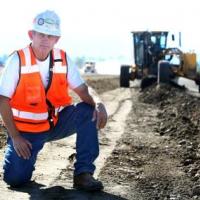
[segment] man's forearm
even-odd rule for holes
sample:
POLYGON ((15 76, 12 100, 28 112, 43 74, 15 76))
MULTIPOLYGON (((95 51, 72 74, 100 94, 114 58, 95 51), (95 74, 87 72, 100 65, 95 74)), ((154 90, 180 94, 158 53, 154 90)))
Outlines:
POLYGON ((101 100, 98 95, 93 88, 90 87, 84 84, 75 89, 74 90, 78 95, 81 99, 83 101, 86 103, 87 103, 93 106, 96 106, 96 104, 101 103, 101 100))
POLYGON ((89 86, 88 88, 89 94, 92 98, 94 102, 95 105, 99 103, 103 103, 102 102, 99 96, 93 88, 89 86))

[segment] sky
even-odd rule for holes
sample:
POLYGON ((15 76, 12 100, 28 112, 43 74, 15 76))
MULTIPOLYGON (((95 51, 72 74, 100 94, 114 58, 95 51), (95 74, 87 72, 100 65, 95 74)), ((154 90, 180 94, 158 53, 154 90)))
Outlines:
POLYGON ((118 60, 128 64, 133 62, 133 52, 131 31, 144 30, 158 30, 181 31, 183 39, 183 50, 200 52, 200 21, 200 13, 198 4, 198 0, 166 0, 110 0, 7 0, 1 2, 0 20, 1 24, 0 51, 0 55, 5 54, 9 54, 18 49, 24 47, 30 43, 27 32, 31 27, 32 21, 35 15, 45 10, 53 10, 61 17, 61 24, 62 36, 57 46, 66 50, 73 58, 78 57, 96 58, 106 60, 118 60))

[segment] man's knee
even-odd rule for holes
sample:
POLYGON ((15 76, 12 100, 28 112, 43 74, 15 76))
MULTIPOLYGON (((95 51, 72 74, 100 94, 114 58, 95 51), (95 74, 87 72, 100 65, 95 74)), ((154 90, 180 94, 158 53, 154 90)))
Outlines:
POLYGON ((80 102, 82 103, 78 103, 76 106, 79 112, 84 113, 85 113, 85 112, 90 114, 93 113, 94 109, 94 107, 84 102, 80 102))
POLYGON ((20 173, 12 173, 8 172, 5 170, 3 175, 3 179, 6 183, 12 187, 19 187, 30 181, 31 177, 32 177, 32 173, 28 173, 30 174, 22 172, 20 173))
POLYGON ((34 172, 34 167, 30 165, 25 165, 20 167, 22 168, 16 167, 14 167, 14 166, 7 163, 6 165, 4 162, 3 170, 4 168, 3 176, 3 180, 9 185, 13 187, 18 187, 30 181, 30 180, 32 176, 33 170, 34 172))

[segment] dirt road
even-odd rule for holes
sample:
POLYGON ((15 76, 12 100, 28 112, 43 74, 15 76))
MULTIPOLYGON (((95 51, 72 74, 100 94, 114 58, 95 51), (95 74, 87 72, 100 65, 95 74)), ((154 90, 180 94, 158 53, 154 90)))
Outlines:
MULTIPOLYGON (((157 87, 153 86, 141 93, 136 82, 131 88, 118 88, 118 79, 110 77, 104 78, 95 77, 93 80, 89 79, 88 83, 99 92, 107 107, 109 115, 109 119, 106 128, 99 132, 100 144, 100 156, 96 162, 97 168, 95 176, 103 181, 105 188, 103 192, 89 193, 74 190, 72 187, 72 180, 74 156, 74 136, 55 142, 47 144, 39 156, 32 183, 21 189, 13 189, 9 188, 0 180, 0 196, 0 200, 20 199, 43 200, 59 199, 80 200, 188 200, 200 199, 200 119, 200 102, 198 97, 190 96, 186 92, 171 86, 157 87)), ((6 140, 1 135, 1 147, 6 140)), ((2 160, 3 148, 0 151, 0 160, 2 160)), ((0 172, 0 179, 2 178, 2 172, 0 172)))

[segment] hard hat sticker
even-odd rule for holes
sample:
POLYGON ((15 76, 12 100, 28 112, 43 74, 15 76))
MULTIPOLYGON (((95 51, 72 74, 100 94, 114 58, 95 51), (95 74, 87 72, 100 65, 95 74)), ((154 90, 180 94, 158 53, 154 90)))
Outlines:
POLYGON ((43 25, 44 23, 44 19, 43 18, 39 18, 38 21, 38 25, 43 25))
POLYGON ((51 25, 55 24, 55 21, 49 18, 45 19, 44 22, 48 24, 53 24, 51 25))

